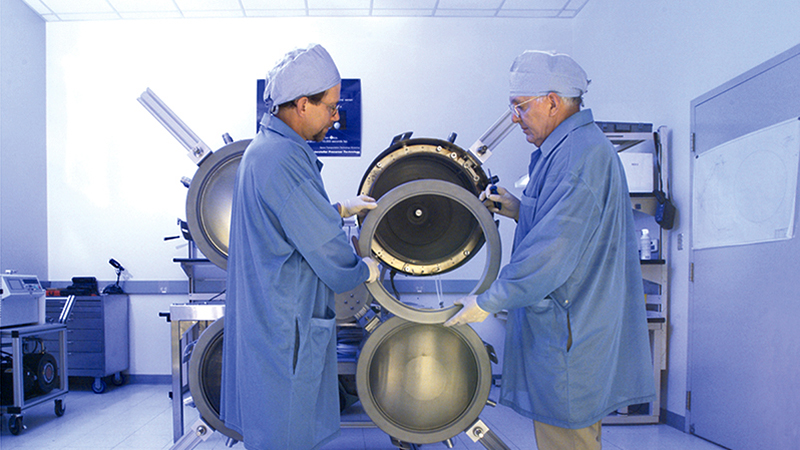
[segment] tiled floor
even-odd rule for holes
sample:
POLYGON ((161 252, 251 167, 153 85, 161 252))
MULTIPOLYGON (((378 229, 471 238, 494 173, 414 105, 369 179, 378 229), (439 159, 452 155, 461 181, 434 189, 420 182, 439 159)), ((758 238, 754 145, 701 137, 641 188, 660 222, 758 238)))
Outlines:
MULTIPOLYGON (((71 380, 70 390, 64 401, 66 412, 62 417, 55 417, 53 403, 48 401, 23 412, 25 429, 16 437, 8 431, 8 415, 2 415, 1 450, 164 450, 172 448, 172 411, 168 385, 131 384, 118 387, 110 385, 104 394, 94 394, 87 383, 71 380)), ((616 426, 603 426, 603 449, 611 450, 721 450, 718 446, 665 425, 616 426)), ((480 417, 511 450, 536 450, 531 421, 502 406, 485 408, 480 417)), ((380 428, 342 428, 341 436, 325 446, 323 450, 397 450, 388 437, 380 428)), ((214 433, 209 439, 194 448, 201 450, 226 449, 226 438, 219 433, 214 433)), ((473 442, 462 432, 453 439, 455 449, 486 449, 482 444, 473 442)), ((197 419, 194 409, 187 408, 185 423, 188 428, 197 419)), ((427 449, 447 449, 443 444, 437 443, 422 446, 427 449)), ((345 414, 342 421, 353 421, 361 418, 345 414)), ((244 449, 240 442, 233 449, 244 449)))

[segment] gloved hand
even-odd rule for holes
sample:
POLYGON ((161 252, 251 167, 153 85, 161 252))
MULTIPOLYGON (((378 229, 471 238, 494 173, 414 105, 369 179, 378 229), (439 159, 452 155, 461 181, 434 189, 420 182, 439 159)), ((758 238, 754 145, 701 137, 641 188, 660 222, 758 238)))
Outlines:
POLYGON ((513 219, 518 222, 519 216, 519 207, 520 203, 518 199, 504 188, 499 186, 490 185, 480 194, 479 199, 486 205, 490 212, 499 214, 513 219), (496 202, 502 206, 498 209, 494 204, 496 202), (496 193, 492 193, 492 188, 496 188, 496 193))
POLYGON ((485 311, 477 305, 477 295, 469 295, 453 302, 456 305, 463 305, 462 309, 443 324, 447 327, 469 323, 480 322, 484 321, 488 317, 490 313, 485 311))
POLYGON ((380 274, 380 270, 379 265, 377 261, 370 257, 366 257, 362 259, 367 265, 369 269, 369 277, 365 283, 370 283, 374 282, 379 278, 380 274))
POLYGON ((364 211, 373 209, 377 207, 376 201, 372 198, 366 195, 360 195, 360 196, 348 199, 338 204, 338 210, 342 218, 346 218, 362 212, 364 211))

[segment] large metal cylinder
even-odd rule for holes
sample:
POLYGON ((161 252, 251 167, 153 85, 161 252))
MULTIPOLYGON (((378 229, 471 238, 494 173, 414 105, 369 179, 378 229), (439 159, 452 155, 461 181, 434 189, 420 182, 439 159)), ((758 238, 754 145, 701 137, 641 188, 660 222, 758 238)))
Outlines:
MULTIPOLYGON (((412 275, 430 275, 429 267, 438 266, 440 273, 455 269, 470 260, 484 244, 484 235, 471 213, 447 197, 427 195, 413 197, 388 213, 386 219, 375 233, 373 246, 380 249, 379 257, 383 263, 397 271, 412 275)), ((437 139, 421 138, 398 140, 376 157, 362 178, 359 193, 378 199, 399 186, 417 180, 437 180, 457 186, 469 192, 475 197, 487 186, 489 181, 480 165, 470 154, 451 142, 437 139)))
POLYGON ((187 223, 192 238, 203 255, 222 269, 227 269, 228 247, 234 184, 238 167, 245 149, 251 140, 241 140, 229 144, 212 153, 201 162, 190 184, 186 202, 187 223))
MULTIPOLYGON (((434 210, 430 211, 434 221, 449 222, 453 220, 447 212, 457 208, 463 212, 474 223, 481 240, 487 242, 486 262, 481 278, 471 293, 475 294, 483 292, 494 280, 498 274, 501 261, 501 249, 499 233, 490 213, 474 194, 452 183, 439 180, 419 180, 408 182, 394 188, 379 199, 378 206, 366 216, 359 239, 359 250, 362 255, 371 255, 390 265, 401 260, 394 258, 393 254, 380 245, 378 236, 383 223, 392 221, 392 213, 397 210, 413 210, 418 199, 424 202, 434 198, 438 202, 445 202, 451 207, 446 211, 434 210)), ((390 312, 411 321, 423 323, 443 323, 458 310, 454 307, 439 309, 422 309, 405 304, 392 295, 381 282, 368 284, 367 287, 378 302, 390 312)), ((458 266, 463 259, 458 257, 456 262, 450 258, 441 261, 437 259, 418 263, 411 267, 405 267, 407 274, 420 276, 443 273, 458 266)), ((473 251, 472 247, 462 248, 463 253, 473 251)), ((424 253, 426 245, 419 249, 424 253)))
POLYGON ((191 354, 188 373, 189 385, 193 400, 201 417, 215 430, 237 441, 242 441, 242 436, 237 432, 226 427, 220 419, 221 393, 222 358, 224 327, 224 317, 215 321, 204 330, 196 342, 191 354))
POLYGON ((423 444, 445 441, 467 429, 478 417, 486 403, 491 385, 491 369, 488 353, 481 339, 469 326, 446 327, 436 324, 421 324, 394 317, 380 325, 367 340, 359 357, 356 376, 359 398, 364 409, 375 424, 389 435, 408 443, 423 444))

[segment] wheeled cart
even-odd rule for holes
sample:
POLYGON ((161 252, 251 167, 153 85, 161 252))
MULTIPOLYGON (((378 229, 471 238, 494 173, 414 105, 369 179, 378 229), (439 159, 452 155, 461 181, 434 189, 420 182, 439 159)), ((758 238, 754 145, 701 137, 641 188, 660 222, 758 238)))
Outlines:
MULTIPOLYGON (((74 296, 74 302, 69 313, 62 320, 68 327, 70 368, 67 375, 73 377, 90 377, 94 378, 91 388, 97 394, 103 393, 107 387, 105 377, 113 376, 111 382, 118 387, 124 383, 123 371, 129 368, 129 328, 128 296, 123 294, 105 295, 98 296, 74 296)), ((46 297, 46 317, 49 322, 54 322, 65 307, 68 297, 46 297)))
MULTIPOLYGON (((8 424, 9 431, 17 436, 23 428, 23 412, 28 409, 54 399, 54 408, 56 416, 62 416, 65 410, 64 399, 68 391, 66 339, 66 324, 53 324, 33 325, 10 328, 0 329, 0 345, 3 349, 10 348, 11 352, 12 369, 11 384, 7 383, 8 377, 3 378, 3 390, 11 389, 12 393, 9 404, 0 405, 0 414, 9 414, 8 424), (30 341, 32 337, 39 338, 44 335, 57 335, 58 348, 57 357, 50 357, 57 362, 54 374, 51 367, 44 368, 42 373, 29 373, 24 362, 24 341, 30 341), (41 385, 47 381, 54 382, 56 386, 47 392, 42 392, 41 385)), ((42 354, 47 354, 42 347, 42 354)))

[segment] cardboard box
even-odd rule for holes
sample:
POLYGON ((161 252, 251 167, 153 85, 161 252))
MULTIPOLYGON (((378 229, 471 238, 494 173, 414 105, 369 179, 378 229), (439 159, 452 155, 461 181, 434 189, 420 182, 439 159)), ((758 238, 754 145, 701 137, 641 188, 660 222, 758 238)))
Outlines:
POLYGON ((629 190, 630 193, 653 193, 654 187, 653 153, 647 153, 619 152, 618 154, 622 162, 626 176, 629 190))

